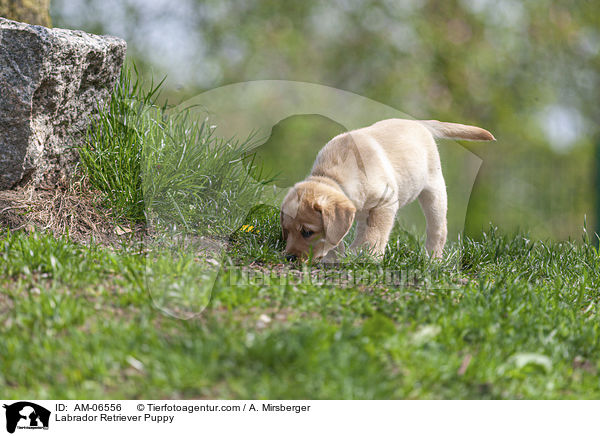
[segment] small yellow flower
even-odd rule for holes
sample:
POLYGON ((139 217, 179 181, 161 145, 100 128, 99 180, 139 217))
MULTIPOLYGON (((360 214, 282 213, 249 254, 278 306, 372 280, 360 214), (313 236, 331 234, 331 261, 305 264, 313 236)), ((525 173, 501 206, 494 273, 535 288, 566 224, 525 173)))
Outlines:
POLYGON ((260 233, 258 229, 257 231, 252 225, 245 225, 241 226, 240 230, 247 233, 260 233))

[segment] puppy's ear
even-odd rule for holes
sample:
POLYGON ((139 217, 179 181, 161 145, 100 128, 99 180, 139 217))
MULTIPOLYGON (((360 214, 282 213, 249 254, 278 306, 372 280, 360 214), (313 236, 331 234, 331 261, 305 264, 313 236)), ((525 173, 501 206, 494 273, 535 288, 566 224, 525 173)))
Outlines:
POLYGON ((315 206, 315 209, 321 212, 325 234, 325 239, 332 245, 337 246, 348 232, 354 220, 356 209, 350 200, 344 197, 337 198, 328 196, 315 206))

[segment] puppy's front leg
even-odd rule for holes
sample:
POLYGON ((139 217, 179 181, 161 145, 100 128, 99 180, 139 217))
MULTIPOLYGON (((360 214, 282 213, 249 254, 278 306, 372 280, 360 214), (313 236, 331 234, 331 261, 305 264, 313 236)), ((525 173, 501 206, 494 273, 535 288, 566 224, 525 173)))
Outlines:
POLYGON ((365 243, 366 238, 367 220, 370 212, 357 212, 355 217, 356 227, 356 232, 355 239, 349 247, 351 251, 355 252, 359 250, 365 243))
POLYGON ((357 222, 357 236, 351 247, 356 250, 363 247, 368 249, 377 257, 383 256, 388 239, 393 226, 395 217, 397 210, 397 205, 388 206, 381 206, 371 209, 365 217, 365 219, 357 222))

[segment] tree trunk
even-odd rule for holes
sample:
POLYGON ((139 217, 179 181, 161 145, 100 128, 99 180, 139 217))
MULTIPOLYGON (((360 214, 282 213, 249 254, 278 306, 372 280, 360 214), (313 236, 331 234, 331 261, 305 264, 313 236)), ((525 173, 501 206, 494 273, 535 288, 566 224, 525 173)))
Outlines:
POLYGON ((596 211, 595 216, 595 237, 594 239, 598 238, 598 245, 600 249, 600 137, 596 137, 595 160, 595 182, 594 180, 596 196, 595 197, 595 207, 596 211))
POLYGON ((50 0, 0 0, 0 16, 13 20, 30 24, 35 24, 47 27, 51 27, 51 21, 49 13, 50 0))

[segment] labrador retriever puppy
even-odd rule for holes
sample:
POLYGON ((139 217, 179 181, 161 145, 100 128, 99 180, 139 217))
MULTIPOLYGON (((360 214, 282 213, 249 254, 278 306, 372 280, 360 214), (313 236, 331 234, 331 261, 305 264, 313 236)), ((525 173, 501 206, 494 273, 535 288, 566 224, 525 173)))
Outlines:
POLYGON ((426 247, 431 256, 441 258, 447 235, 447 194, 435 138, 488 141, 496 140, 491 133, 479 127, 429 120, 387 119, 363 128, 338 135, 328 142, 318 154, 310 175, 290 189, 283 201, 281 211, 281 226, 286 245, 285 251, 287 259, 306 258, 310 253, 317 259, 334 254, 355 220, 357 221, 356 237, 350 248, 354 250, 367 249, 377 258, 383 255, 398 209, 418 198, 426 219, 427 233, 426 247))

